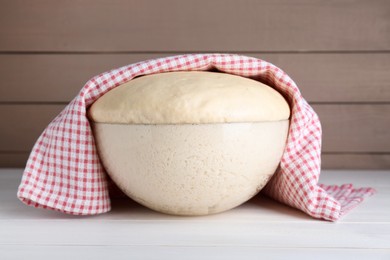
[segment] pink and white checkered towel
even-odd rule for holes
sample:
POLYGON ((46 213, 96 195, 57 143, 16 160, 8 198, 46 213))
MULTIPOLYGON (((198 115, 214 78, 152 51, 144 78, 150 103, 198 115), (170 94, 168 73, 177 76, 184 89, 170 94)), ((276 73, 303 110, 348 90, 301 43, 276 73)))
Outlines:
POLYGON ((99 75, 89 80, 79 93, 69 104, 48 126, 41 135, 34 146, 27 163, 17 196, 23 202, 28 205, 56 210, 75 215, 90 215, 104 213, 110 210, 110 202, 107 177, 98 156, 90 124, 86 115, 87 108, 106 92, 140 75, 173 71, 208 70, 216 69, 222 72, 253 78, 271 86, 284 95, 290 105, 291 110, 290 127, 286 147, 280 165, 275 174, 263 191, 269 196, 283 203, 301 210, 315 218, 335 221, 360 203, 364 198, 373 194, 374 190, 370 188, 355 189, 350 185, 334 186, 318 185, 320 172, 321 154, 321 125, 317 115, 302 96, 296 84, 280 69, 265 61, 250 57, 228 54, 190 54, 149 60, 119 68, 99 75))

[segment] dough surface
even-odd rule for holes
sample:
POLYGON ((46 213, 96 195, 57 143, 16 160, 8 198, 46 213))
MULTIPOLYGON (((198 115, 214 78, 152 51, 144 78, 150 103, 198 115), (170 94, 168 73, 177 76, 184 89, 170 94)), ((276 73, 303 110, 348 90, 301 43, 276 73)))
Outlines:
POLYGON ((198 71, 186 71, 184 72, 171 72, 148 75, 136 78, 111 90, 97 100, 90 108, 88 112, 91 120, 100 123, 141 124, 193 124, 216 123, 277 121, 289 119, 290 109, 288 104, 282 95, 272 88, 260 82, 243 77, 225 73, 198 71))

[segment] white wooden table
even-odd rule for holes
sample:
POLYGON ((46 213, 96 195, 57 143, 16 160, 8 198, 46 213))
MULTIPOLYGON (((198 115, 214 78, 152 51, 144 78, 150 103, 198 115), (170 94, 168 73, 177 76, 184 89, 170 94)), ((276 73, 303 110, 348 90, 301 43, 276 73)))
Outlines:
POLYGON ((77 217, 55 212, 24 206, 16 197, 16 191, 22 174, 22 169, 0 169, 0 259, 169 259, 307 259, 370 259, 390 259, 390 171, 322 171, 321 183, 334 184, 353 183, 359 186, 371 186, 376 188, 378 192, 337 223, 332 223, 313 219, 298 211, 261 196, 258 196, 241 206, 224 213, 202 217, 175 217, 154 212, 126 199, 115 200, 111 213, 90 217, 77 217))

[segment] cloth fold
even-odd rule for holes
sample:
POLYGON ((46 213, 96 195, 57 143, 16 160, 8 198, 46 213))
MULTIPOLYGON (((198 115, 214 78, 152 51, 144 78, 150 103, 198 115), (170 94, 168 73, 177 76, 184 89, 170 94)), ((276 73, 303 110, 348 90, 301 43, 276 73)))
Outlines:
POLYGON ((86 83, 79 93, 47 127, 34 145, 26 166, 17 195, 22 202, 35 207, 46 208, 76 215, 90 215, 104 213, 110 211, 110 202, 107 176, 98 156, 91 128, 86 114, 89 106, 101 96, 110 90, 138 76, 149 74, 173 71, 214 70, 246 77, 260 81, 274 88, 286 98, 291 109, 290 127, 286 147, 277 171, 262 192, 278 201, 301 210, 313 217, 333 221, 337 220, 375 192, 372 188, 355 189, 350 185, 319 185, 318 181, 321 169, 321 125, 318 116, 302 96, 297 86, 289 76, 273 64, 255 58, 231 54, 189 54, 149 60, 126 66, 97 75, 86 83))

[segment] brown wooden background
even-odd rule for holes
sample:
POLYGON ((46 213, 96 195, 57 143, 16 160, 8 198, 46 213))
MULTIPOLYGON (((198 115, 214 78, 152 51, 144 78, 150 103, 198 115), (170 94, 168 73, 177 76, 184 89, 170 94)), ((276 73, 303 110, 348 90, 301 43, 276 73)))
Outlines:
POLYGON ((323 127, 323 168, 390 168, 390 0, 341 0, 337 1, 303 0, 174 0, 75 0, 61 1, 39 0, 30 1, 14 0, 0 0, 0 167, 23 167, 33 144, 43 129, 64 106, 74 97, 89 78, 104 71, 141 60, 181 53, 206 52, 229 52, 258 57, 271 62, 283 69, 298 83, 304 96, 319 114, 323 127))

